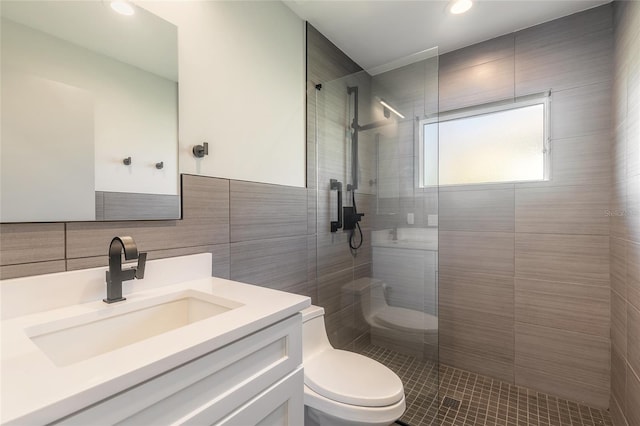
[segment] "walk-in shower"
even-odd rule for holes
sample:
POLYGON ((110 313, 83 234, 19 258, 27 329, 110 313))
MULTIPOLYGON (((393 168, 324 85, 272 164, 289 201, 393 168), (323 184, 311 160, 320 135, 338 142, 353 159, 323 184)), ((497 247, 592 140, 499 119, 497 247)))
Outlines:
POLYGON ((321 83, 309 94, 313 107, 313 127, 317 197, 317 258, 318 304, 325 306, 328 335, 334 346, 363 353, 392 367, 411 363, 411 369, 395 371, 403 378, 408 399, 415 403, 402 420, 410 424, 433 424, 410 417, 415 413, 430 415, 433 422, 437 420, 438 395, 437 230, 437 184, 426 188, 417 178, 417 152, 421 153, 419 123, 437 112, 437 58, 435 56, 424 61, 378 75, 371 75, 363 71, 321 83), (420 383, 410 380, 409 376, 419 371, 420 383))

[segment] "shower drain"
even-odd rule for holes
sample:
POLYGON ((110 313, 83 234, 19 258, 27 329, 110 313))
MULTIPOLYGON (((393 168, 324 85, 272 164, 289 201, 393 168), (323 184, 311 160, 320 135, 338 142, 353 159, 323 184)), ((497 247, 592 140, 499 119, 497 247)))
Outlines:
POLYGON ((452 398, 447 396, 445 396, 442 402, 442 406, 448 408, 455 410, 459 408, 461 401, 452 398))

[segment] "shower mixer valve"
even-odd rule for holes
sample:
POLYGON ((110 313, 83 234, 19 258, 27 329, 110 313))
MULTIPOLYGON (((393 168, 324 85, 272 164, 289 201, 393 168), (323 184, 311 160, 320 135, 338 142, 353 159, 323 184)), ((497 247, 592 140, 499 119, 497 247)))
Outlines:
POLYGON ((343 230, 351 230, 355 228, 357 223, 361 221, 361 220, 365 213, 356 213, 355 208, 353 207, 343 207, 343 230))

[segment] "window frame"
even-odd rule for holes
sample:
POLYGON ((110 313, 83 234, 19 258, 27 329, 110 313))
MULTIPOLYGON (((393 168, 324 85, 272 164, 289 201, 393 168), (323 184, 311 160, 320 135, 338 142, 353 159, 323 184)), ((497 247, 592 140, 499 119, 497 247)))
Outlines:
MULTIPOLYGON (((551 94, 548 90, 547 92, 540 93, 494 102, 441 112, 434 115, 416 119, 417 126, 416 153, 417 151, 416 165, 418 172, 416 176, 416 188, 425 188, 446 187, 479 185, 491 185, 542 182, 551 180, 551 162, 550 112, 551 94), (424 157, 425 153, 424 132, 425 125, 450 121, 516 109, 543 104, 543 179, 531 180, 524 180, 477 182, 448 184, 440 184, 439 179, 440 160, 438 152, 438 180, 437 184, 425 184, 425 165, 424 157)), ((438 137, 438 151, 439 149, 439 135, 438 137)))

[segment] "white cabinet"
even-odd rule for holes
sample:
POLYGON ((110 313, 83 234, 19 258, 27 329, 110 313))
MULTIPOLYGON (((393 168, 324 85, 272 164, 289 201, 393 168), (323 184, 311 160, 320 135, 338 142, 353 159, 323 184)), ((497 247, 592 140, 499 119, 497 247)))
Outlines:
POLYGON ((144 424, 253 425, 304 424, 302 360, 302 322, 300 313, 288 318, 140 384, 62 419, 54 423, 68 425, 99 425, 103 424, 140 425, 144 424))
POLYGON ((295 371, 256 397, 217 424, 228 426, 246 425, 267 426, 273 426, 302 425, 304 421, 303 392, 300 392, 304 385, 304 376, 302 366, 295 371))

